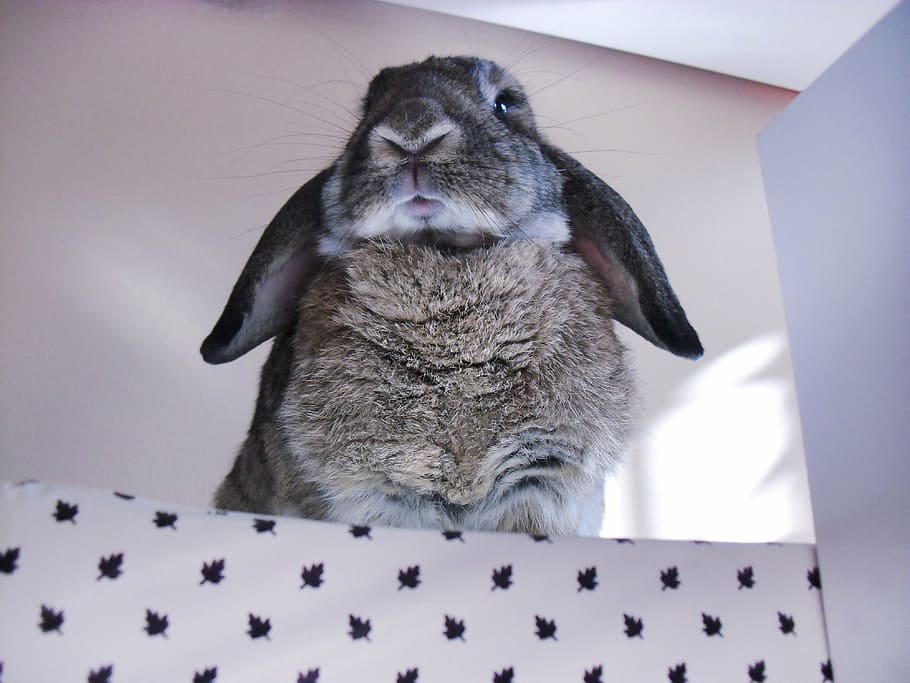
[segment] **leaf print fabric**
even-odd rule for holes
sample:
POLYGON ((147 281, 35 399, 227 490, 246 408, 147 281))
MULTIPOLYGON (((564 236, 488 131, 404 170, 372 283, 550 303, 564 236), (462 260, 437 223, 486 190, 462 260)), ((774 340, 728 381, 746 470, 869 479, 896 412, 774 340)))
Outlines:
POLYGON ((343 681, 426 683, 451 680, 505 683, 607 683, 611 681, 647 681, 679 683, 713 681, 833 681, 821 610, 821 579, 812 545, 702 543, 494 534, 455 530, 415 531, 232 513, 144 500, 130 495, 33 481, 22 485, 0 483, 0 682, 183 683, 329 683, 343 681))

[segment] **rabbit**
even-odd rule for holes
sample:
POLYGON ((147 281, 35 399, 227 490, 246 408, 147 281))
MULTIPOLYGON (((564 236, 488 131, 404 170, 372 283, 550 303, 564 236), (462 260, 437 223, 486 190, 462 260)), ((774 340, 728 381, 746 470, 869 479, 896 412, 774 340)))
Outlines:
POLYGON ((604 514, 603 485, 631 437, 639 402, 627 353, 614 332, 616 320, 659 347, 685 358, 700 358, 703 348, 674 292, 648 234, 631 208, 613 189, 538 133, 526 92, 511 73, 490 60, 461 56, 439 57, 379 71, 367 88, 358 124, 335 162, 300 187, 268 225, 236 282, 224 310, 200 349, 205 362, 227 363, 274 336, 248 436, 212 500, 216 507, 265 514, 286 514, 351 524, 516 532, 549 535, 597 535, 604 514))

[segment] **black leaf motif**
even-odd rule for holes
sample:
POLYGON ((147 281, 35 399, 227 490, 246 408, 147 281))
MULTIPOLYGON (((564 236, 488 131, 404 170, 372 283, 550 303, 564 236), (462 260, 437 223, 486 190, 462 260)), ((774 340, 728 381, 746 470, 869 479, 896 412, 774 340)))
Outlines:
POLYGON ((796 635, 795 630, 795 621, 792 616, 779 612, 778 613, 780 631, 785 635, 791 634, 796 635))
POLYGON ((495 590, 498 588, 506 590, 512 585, 512 574, 513 572, 512 565, 501 566, 500 570, 494 569, 492 573, 492 577, 493 585, 491 590, 495 590))
POLYGON ((57 522, 62 522, 69 521, 75 524, 75 518, 78 513, 78 504, 71 504, 58 499, 56 505, 55 513, 53 515, 57 522))
POLYGON ((660 579, 662 583, 662 591, 668 589, 678 589, 681 583, 677 566, 674 566, 660 572, 660 579))
POLYGON ((494 672, 493 679, 493 683, 513 683, 514 679, 514 669, 511 667, 504 669, 500 672, 494 672))
POLYGON ((748 667, 748 674, 751 683, 761 683, 766 681, 765 668, 765 662, 761 660, 748 667))
POLYGON ((629 639, 636 637, 643 639, 643 620, 627 614, 623 614, 625 627, 624 631, 629 639))
POLYGON ((253 523, 253 527, 258 534, 268 533, 274 536, 277 535, 275 531, 276 524, 276 520, 258 518, 254 518, 253 523))
POLYGON ((672 683, 687 683, 688 680, 686 674, 686 663, 681 663, 673 667, 668 670, 668 680, 672 683))
POLYGON ((696 545, 700 545, 707 546, 711 545, 711 542, 706 540, 695 540, 692 542, 696 545))
POLYGON ((549 535, 543 534, 529 534, 530 538, 534 540, 537 543, 544 542, 549 543, 553 543, 549 535))
POLYGON ((396 680, 396 683, 417 683, 418 679, 418 668, 406 670, 404 674, 398 673, 396 680))
POLYGON ((536 634, 540 640, 550 639, 557 640, 556 635, 557 626, 554 620, 548 620, 540 616, 535 615, 536 629, 536 634))
POLYGON ((753 568, 752 566, 747 566, 742 569, 737 571, 737 576, 739 584, 738 590, 745 588, 749 589, 753 588, 755 584, 753 568))
POLYGON ((462 531, 454 530, 447 530, 442 532, 443 537, 448 541, 455 540, 462 542, 464 542, 462 531))
POLYGON ((353 538, 357 539, 358 538, 365 537, 370 540, 373 540, 370 534, 371 530, 371 527, 367 526, 351 525, 349 531, 353 538))
POLYGON ((369 641, 369 634, 371 630, 370 619, 363 620, 351 614, 349 617, 349 621, 350 629, 349 634, 353 641, 363 639, 369 641))
POLYGON ((448 640, 460 639, 460 640, 465 641, 464 635, 466 628, 463 620, 457 620, 456 618, 446 615, 445 618, 445 629, 444 634, 448 640))
POLYGON ((819 568, 817 566, 807 571, 807 577, 809 584, 810 589, 814 588, 820 590, 821 590, 821 580, 819 568))
POLYGON ((116 579, 122 574, 123 552, 116 554, 112 554, 106 558, 102 557, 99 562, 98 566, 100 573, 96 580, 100 580, 103 578, 116 579))
POLYGON ((64 611, 56 611, 46 605, 42 605, 41 610, 41 619, 39 626, 43 632, 47 633, 53 631, 63 634, 61 628, 64 622, 64 611))
POLYGON ((603 673, 603 667, 599 665, 594 667, 590 671, 586 670, 584 674, 583 683, 603 683, 602 675, 603 673))
POLYGON ((308 586, 317 589, 323 584, 324 563, 315 563, 307 567, 302 567, 301 577, 303 582, 300 589, 302 589, 308 586))
POLYGON ((634 541, 632 539, 628 538, 616 538, 618 539, 614 539, 617 544, 623 544, 634 545, 634 541))
POLYGON ((214 584, 220 583, 224 577, 225 559, 215 559, 208 563, 204 562, 201 569, 202 579, 199 585, 202 585, 207 582, 214 584))
POLYGON ((165 528, 169 527, 176 531, 176 523, 178 518, 177 514, 160 511, 156 511, 155 519, 153 521, 157 528, 165 528))
POLYGON ((8 548, 2 553, 0 553, 0 572, 7 574, 11 574, 17 570, 17 562, 20 555, 20 547, 8 548))
POLYGON ((91 670, 87 679, 88 683, 110 683, 113 672, 113 668, 112 664, 107 666, 103 666, 96 670, 91 670))
POLYGON ((146 625, 144 629, 149 636, 161 635, 167 639, 167 635, 166 631, 169 625, 168 619, 167 615, 160 615, 152 610, 146 609, 146 625))
POLYGON ((202 673, 195 672, 194 674, 193 683, 214 683, 217 676, 217 667, 206 668, 202 673))
POLYGON ((703 629, 704 633, 709 636, 716 636, 724 637, 721 631, 722 627, 722 623, 719 617, 713 617, 702 612, 703 629))
POLYGON ((265 638, 265 639, 270 641, 269 633, 271 629, 270 618, 263 619, 250 613, 248 616, 249 629, 247 632, 251 639, 265 638))
POLYGON ((821 663, 820 667, 820 671, 823 677, 823 681, 830 681, 833 683, 834 680, 832 664, 830 658, 826 661, 821 663))
POLYGON ((134 495, 127 494, 119 492, 114 492, 114 495, 122 500, 131 501, 135 499, 134 495))
POLYGON ((598 586, 596 567, 590 567, 583 570, 579 570, 577 576, 578 588, 578 592, 585 590, 593 591, 598 586))
POLYGON ((416 565, 414 566, 408 567, 404 570, 399 570, 398 575, 399 586, 398 590, 405 588, 415 589, 420 583, 420 567, 416 565))
POLYGON ((308 670, 306 674, 300 672, 298 675, 297 683, 318 683, 320 669, 318 668, 308 670))

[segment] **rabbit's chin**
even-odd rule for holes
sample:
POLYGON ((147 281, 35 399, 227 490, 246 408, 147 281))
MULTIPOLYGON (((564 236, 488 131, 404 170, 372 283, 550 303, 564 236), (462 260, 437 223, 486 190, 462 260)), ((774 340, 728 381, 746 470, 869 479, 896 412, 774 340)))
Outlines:
POLYGON ((418 197, 394 204, 387 204, 364 211, 360 220, 344 224, 323 235, 318 246, 321 255, 333 257, 343 256, 357 245, 366 241, 385 241, 451 248, 470 249, 494 244, 507 235, 508 229, 504 218, 496 215, 486 215, 458 202, 418 197))

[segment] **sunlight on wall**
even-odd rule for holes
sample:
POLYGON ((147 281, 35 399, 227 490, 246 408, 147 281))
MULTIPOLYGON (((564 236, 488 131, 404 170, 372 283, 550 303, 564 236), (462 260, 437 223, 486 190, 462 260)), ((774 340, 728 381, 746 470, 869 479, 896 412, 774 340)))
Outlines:
POLYGON ((788 456, 797 431, 787 408, 793 392, 782 380, 763 376, 786 350, 784 333, 772 333, 744 342, 699 369, 677 393, 670 408, 654 418, 639 440, 639 453, 606 485, 607 517, 601 535, 612 536, 610 511, 621 505, 625 514, 634 519, 637 536, 690 539, 696 529, 700 537, 721 541, 811 540, 813 531, 807 496, 798 494, 807 489, 804 464, 788 456))

